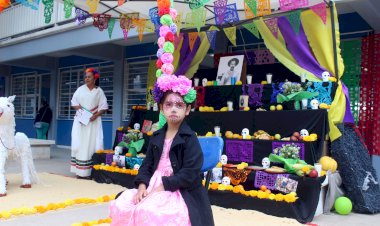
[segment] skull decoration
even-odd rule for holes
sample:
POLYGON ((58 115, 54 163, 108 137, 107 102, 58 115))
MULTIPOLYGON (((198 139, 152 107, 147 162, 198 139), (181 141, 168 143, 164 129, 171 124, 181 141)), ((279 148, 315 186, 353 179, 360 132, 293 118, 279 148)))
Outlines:
POLYGON ((135 164, 133 168, 133 170, 139 170, 140 166, 139 164, 135 164))
POLYGON ((270 166, 270 161, 268 157, 266 157, 262 159, 262 165, 264 169, 268 169, 270 166))
POLYGON ((226 186, 230 185, 231 181, 229 177, 226 176, 222 178, 222 184, 226 186))
POLYGON ((249 129, 245 128, 242 130, 241 136, 242 134, 243 139, 247 139, 247 135, 249 135, 249 129))
POLYGON ((326 71, 324 71, 321 76, 322 76, 323 83, 324 82, 325 82, 329 81, 330 73, 326 71))
POLYGON ((202 80, 202 86, 205 86, 203 87, 207 86, 207 84, 208 80, 205 78, 203 79, 202 80))
POLYGON ((140 130, 140 124, 139 123, 135 123, 134 126, 134 130, 140 130))
POLYGON ((311 108, 315 110, 319 108, 319 101, 316 99, 314 99, 310 101, 311 108))
POLYGON ((119 146, 116 146, 115 149, 114 154, 116 155, 120 155, 123 151, 123 147, 119 146))
POLYGON ((308 130, 304 129, 303 128, 300 132, 300 136, 302 137, 309 136, 309 134, 308 130))
POLYGON ((222 164, 223 165, 227 164, 228 159, 227 155, 221 155, 220 160, 220 161, 222 164))

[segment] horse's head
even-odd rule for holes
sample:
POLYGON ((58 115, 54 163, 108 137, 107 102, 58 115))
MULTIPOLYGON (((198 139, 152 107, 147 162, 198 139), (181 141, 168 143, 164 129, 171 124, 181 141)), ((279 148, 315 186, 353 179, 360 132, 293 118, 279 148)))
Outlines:
POLYGON ((12 121, 14 121, 14 108, 13 101, 14 101, 16 96, 12 96, 8 97, 0 97, 0 124, 8 124, 12 121))

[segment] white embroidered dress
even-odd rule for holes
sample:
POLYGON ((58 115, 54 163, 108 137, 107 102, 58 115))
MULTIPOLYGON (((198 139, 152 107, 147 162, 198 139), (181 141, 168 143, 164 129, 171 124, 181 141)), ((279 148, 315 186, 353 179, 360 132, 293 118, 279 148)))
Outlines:
MULTIPOLYGON (((74 116, 71 138, 71 169, 70 171, 81 177, 86 177, 91 175, 92 163, 91 158, 95 151, 103 148, 103 130, 101 117, 98 117, 87 125, 81 124, 74 116)), ((101 110, 107 110, 108 106, 106 97, 103 91, 100 87, 91 90, 85 85, 81 85, 75 92, 72 98, 71 103, 72 106, 81 106, 93 112, 94 113, 101 110)))

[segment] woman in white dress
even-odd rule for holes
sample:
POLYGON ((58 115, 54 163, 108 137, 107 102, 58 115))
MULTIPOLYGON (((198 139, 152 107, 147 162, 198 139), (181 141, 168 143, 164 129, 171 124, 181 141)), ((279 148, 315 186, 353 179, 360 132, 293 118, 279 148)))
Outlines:
POLYGON ((106 97, 102 89, 98 86, 99 82, 99 73, 92 68, 88 68, 84 77, 85 84, 79 87, 75 92, 72 98, 71 103, 72 107, 78 112, 74 118, 72 130, 71 151, 71 172, 76 174, 78 178, 90 179, 92 164, 91 158, 95 151, 103 148, 103 133, 101 115, 107 111, 108 106, 106 97), (93 114, 87 124, 78 118, 81 111, 89 111, 93 114))

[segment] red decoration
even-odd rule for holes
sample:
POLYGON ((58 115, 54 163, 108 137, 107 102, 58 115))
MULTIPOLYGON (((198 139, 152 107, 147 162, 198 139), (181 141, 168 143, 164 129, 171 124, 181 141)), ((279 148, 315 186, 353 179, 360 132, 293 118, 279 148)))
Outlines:
POLYGON ((156 62, 156 68, 160 69, 162 67, 163 63, 161 60, 162 59, 158 59, 156 62))
POLYGON ((158 13, 160 17, 161 17, 166 14, 169 14, 170 12, 170 7, 165 7, 163 8, 159 8, 158 13))
POLYGON ((360 100, 361 106, 358 125, 360 131, 364 138, 366 144, 371 155, 380 155, 380 80, 380 34, 372 35, 362 39, 362 71, 360 85, 360 100))
POLYGON ((175 38, 174 34, 172 32, 168 32, 165 37, 166 42, 167 41, 174 42, 175 38))
POLYGON ((169 9, 171 4, 170 0, 157 0, 157 5, 159 9, 162 8, 169 7, 169 9))

